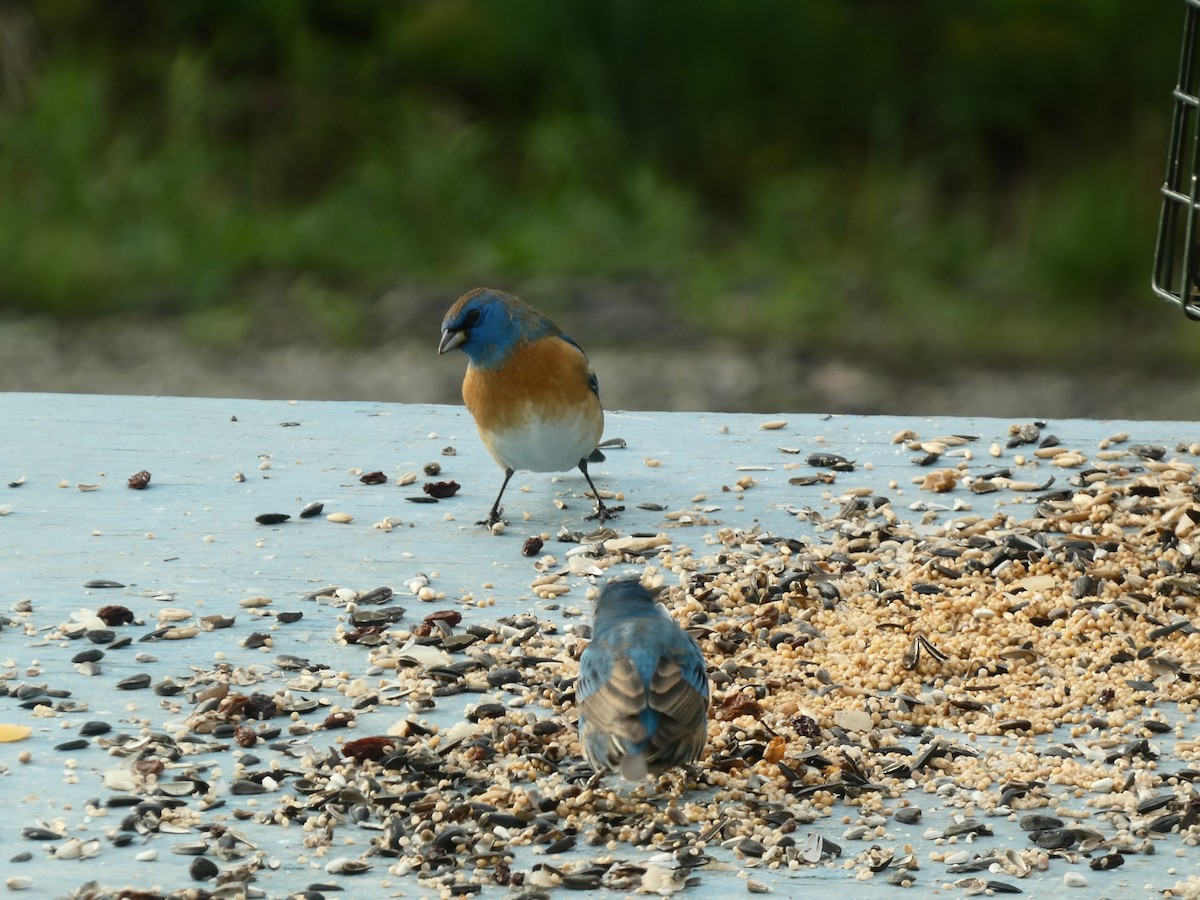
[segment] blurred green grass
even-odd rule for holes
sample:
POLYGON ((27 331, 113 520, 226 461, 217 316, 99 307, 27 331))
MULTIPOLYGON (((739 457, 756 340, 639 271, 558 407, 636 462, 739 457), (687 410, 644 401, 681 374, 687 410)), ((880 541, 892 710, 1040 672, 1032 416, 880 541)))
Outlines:
POLYGON ((381 339, 372 302, 397 284, 448 297, 477 284, 543 286, 537 304, 564 313, 554 288, 578 281, 659 284, 673 315, 715 333, 831 354, 860 355, 900 369, 967 362, 1077 366, 1105 360, 1153 368, 1194 363, 1197 353, 1181 315, 1152 298, 1148 284, 1182 7, 1069 0, 783 2, 538 0, 339 3, 211 0, 94 5, 72 0, 9 1, 0 11, 8 54, 0 110, 0 298, 6 310, 67 320, 116 314, 172 317, 197 342, 231 346, 254 340, 306 340, 354 346, 381 339))

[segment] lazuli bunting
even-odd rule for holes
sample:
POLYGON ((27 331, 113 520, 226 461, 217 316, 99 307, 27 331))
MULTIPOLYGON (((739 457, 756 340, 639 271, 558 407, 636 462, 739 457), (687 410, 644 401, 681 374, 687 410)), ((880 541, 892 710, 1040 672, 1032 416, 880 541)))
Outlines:
POLYGON ((579 468, 598 502, 594 516, 603 521, 616 515, 604 505, 587 469, 588 462, 604 460, 597 448, 605 423, 596 376, 582 349, 553 322, 514 296, 496 290, 477 288, 459 298, 443 318, 439 354, 459 347, 469 358, 462 390, 464 402, 473 417, 486 448, 505 473, 501 489, 486 519, 479 523, 491 527, 501 520, 501 498, 515 470, 550 472, 579 468))
POLYGON ((703 655, 696 641, 677 624, 636 579, 611 580, 597 601, 592 639, 581 655, 576 689, 580 740, 588 759, 598 772, 607 767, 631 782, 698 759, 705 745, 710 688, 703 655))

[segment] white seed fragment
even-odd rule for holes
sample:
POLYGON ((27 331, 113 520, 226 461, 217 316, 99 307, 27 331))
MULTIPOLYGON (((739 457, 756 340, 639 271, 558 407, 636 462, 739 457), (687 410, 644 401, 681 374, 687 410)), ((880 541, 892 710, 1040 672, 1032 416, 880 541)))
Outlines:
POLYGON ((1088 884, 1088 880, 1085 874, 1073 871, 1069 871, 1063 874, 1063 884, 1068 887, 1083 887, 1088 884))
POLYGON ((334 512, 327 515, 326 518, 329 522, 345 524, 350 522, 354 519, 351 514, 343 512, 334 512))
POLYGON ((371 868, 370 864, 362 860, 345 857, 336 857, 325 864, 325 871, 330 874, 359 874, 368 870, 371 868))
POLYGON ((847 731, 854 732, 868 732, 874 725, 871 714, 862 710, 839 710, 833 714, 834 723, 847 731))
POLYGON ((1087 461, 1085 457, 1077 453, 1063 453, 1055 456, 1050 460, 1052 465, 1063 468, 1075 468, 1081 466, 1087 461))
POLYGON ((118 792, 130 792, 134 790, 136 786, 136 781, 132 773, 126 769, 110 769, 105 772, 103 776, 103 783, 104 787, 110 790, 118 792))
POLYGON ((1044 592, 1052 589, 1058 583, 1054 575, 1032 575, 1021 579, 1016 583, 1026 591, 1031 593, 1044 592))
POLYGON ((620 552, 636 554, 659 547, 669 545, 672 541, 664 534, 660 533, 654 536, 646 537, 629 536, 605 540, 603 546, 605 551, 612 553, 620 552))

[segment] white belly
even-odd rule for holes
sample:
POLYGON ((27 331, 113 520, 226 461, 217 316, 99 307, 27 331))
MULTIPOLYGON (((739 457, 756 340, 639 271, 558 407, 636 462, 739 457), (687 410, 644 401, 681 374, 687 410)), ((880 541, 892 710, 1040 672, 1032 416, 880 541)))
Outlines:
POLYGON ((594 421, 583 415, 570 415, 549 419, 540 418, 530 413, 515 427, 482 435, 489 452, 502 467, 528 471, 549 472, 565 471, 574 468, 594 450, 602 434, 602 422, 598 428, 594 421))

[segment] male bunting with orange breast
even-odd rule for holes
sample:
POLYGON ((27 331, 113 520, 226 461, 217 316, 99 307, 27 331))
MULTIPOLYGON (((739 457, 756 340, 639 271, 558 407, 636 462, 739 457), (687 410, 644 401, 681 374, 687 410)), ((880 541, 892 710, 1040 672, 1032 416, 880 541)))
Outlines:
POLYGON ((473 417, 486 448, 505 473, 501 489, 486 519, 479 523, 491 527, 501 520, 501 498, 515 470, 553 472, 579 468, 598 503, 593 517, 603 522, 616 514, 604 505, 588 471, 588 462, 604 460, 597 447, 602 435, 605 417, 599 400, 597 379, 582 349, 554 323, 513 295, 478 287, 459 298, 443 318, 439 354, 459 347, 469 358, 462 389, 463 401, 473 417))

